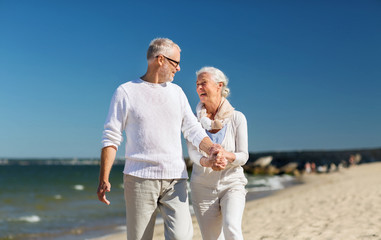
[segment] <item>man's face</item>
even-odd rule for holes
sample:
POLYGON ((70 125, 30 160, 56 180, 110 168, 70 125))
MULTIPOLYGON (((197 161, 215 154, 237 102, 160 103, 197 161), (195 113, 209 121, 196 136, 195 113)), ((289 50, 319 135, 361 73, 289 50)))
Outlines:
POLYGON ((164 56, 164 64, 161 68, 160 71, 160 75, 164 82, 172 82, 176 73, 176 72, 180 71, 180 65, 178 64, 180 61, 180 51, 175 47, 174 46, 172 53, 168 56, 164 56))

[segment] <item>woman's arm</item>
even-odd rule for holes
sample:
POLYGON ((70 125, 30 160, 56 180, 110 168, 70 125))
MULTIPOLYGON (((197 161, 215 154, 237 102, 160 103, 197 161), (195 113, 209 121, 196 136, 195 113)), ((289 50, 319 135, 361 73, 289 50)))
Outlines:
POLYGON ((233 165, 240 166, 245 165, 249 157, 248 150, 248 138, 247 125, 247 121, 245 117, 241 112, 237 112, 237 114, 234 119, 235 123, 236 132, 235 139, 235 152, 233 153, 226 153, 227 157, 226 157, 233 165), (231 161, 233 158, 232 154, 233 156, 234 154, 235 159, 231 161))

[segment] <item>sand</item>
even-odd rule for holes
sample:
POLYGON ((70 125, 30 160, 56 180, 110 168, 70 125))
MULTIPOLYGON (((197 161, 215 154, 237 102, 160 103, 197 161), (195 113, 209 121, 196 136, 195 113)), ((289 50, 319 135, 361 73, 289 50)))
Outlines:
MULTIPOLYGON (((296 239, 311 240, 369 240, 381 240, 381 163, 374 163, 370 164, 363 164, 328 174, 318 174, 302 175, 303 184, 279 191, 272 195, 265 198, 247 202, 243 219, 243 231, 245 240, 268 240, 277 239, 292 240, 296 239)), ((125 233, 120 233, 100 238, 98 240, 119 240, 126 239, 125 233)), ((155 240, 164 239, 163 230, 163 225, 158 225, 155 229, 155 240)), ((202 239, 199 231, 197 222, 194 217, 194 240, 202 239)))

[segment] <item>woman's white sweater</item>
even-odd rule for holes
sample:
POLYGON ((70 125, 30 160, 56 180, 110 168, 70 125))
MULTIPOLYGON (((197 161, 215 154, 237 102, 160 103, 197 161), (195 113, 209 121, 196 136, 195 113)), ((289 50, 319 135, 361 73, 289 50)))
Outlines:
POLYGON ((233 115, 228 122, 225 136, 221 144, 224 149, 235 154, 236 158, 233 162, 228 164, 224 170, 220 171, 214 171, 210 168, 202 167, 200 163, 201 156, 207 156, 206 154, 193 146, 188 141, 188 151, 190 159, 194 162, 191 179, 191 182, 200 184, 206 186, 216 187, 220 184, 239 183, 246 184, 247 180, 244 174, 242 166, 247 162, 249 156, 248 151, 248 146, 247 123, 245 115, 238 111, 234 111, 233 115))

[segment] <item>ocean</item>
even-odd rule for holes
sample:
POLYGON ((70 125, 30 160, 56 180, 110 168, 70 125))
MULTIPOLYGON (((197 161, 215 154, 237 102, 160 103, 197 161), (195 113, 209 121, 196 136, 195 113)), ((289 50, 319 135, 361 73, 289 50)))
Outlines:
MULTIPOLYGON (((123 192, 123 178, 122 173, 123 165, 119 164, 114 165, 110 177, 110 181, 112 185, 111 192, 106 195, 112 203, 108 206, 98 201, 96 193, 98 182, 99 166, 95 164, 85 164, 78 161, 73 164, 50 164, 53 162, 48 160, 46 164, 28 164, 27 160, 22 164, 0 164, 0 240, 35 240, 39 239, 44 240, 52 239, 63 240, 91 239, 109 234, 123 228, 125 221, 125 212, 123 192)), ((247 186, 249 200, 265 196, 288 185, 293 184, 294 178, 288 175, 280 176, 247 176, 249 182, 247 186)))

